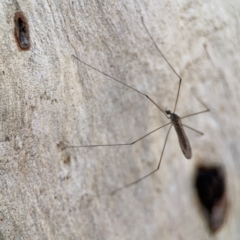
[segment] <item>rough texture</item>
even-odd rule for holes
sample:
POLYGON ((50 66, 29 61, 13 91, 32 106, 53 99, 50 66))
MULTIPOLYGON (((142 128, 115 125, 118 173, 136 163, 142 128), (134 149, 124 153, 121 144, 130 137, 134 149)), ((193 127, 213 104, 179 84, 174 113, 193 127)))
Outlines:
POLYGON ((1 142, 0 161, 0 239, 171 239, 206 239, 239 239, 240 214, 239 161, 240 151, 238 147, 240 136, 239 83, 240 42, 239 1, 168 0, 160 1, 95 1, 91 0, 81 1, 12 1, 2 0, 0 4, 1 23, 0 28, 1 49, 0 68, 0 98, 1 141, 9 136, 9 142, 1 142), (191 117, 182 121, 206 134, 202 137, 189 130, 185 130, 192 145, 193 157, 190 161, 185 159, 180 149, 174 128, 169 136, 160 171, 140 183, 109 196, 111 191, 148 173, 157 166, 167 131, 162 129, 132 146, 61 150, 63 146, 131 142, 168 121, 162 113, 144 97, 80 63, 72 55, 76 55, 84 61, 149 95, 163 108, 173 110, 178 84, 178 79, 154 47, 141 23, 141 15, 159 47, 183 79, 177 112, 181 116, 205 109, 193 95, 190 90, 210 108, 212 112, 191 117), (225 168, 227 179, 227 191, 230 204, 228 219, 214 238, 210 235, 204 217, 199 208, 194 187, 194 172, 199 163, 220 164, 225 168), (14 39, 14 13, 21 10, 29 21, 31 48, 27 51, 20 51, 14 39))

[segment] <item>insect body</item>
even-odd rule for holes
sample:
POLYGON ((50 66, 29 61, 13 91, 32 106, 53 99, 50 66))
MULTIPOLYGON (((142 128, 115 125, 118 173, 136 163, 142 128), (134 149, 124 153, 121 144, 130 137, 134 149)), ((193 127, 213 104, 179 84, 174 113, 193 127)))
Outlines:
POLYGON ((191 147, 188 139, 185 133, 183 126, 181 122, 181 119, 177 114, 173 113, 172 114, 170 110, 166 111, 166 112, 169 116, 170 114, 170 118, 173 125, 176 131, 179 141, 180 146, 184 155, 187 159, 191 159, 192 155, 191 147))
POLYGON ((127 143, 105 144, 89 145, 71 146, 67 146, 62 149, 71 148, 97 147, 106 147, 127 146, 132 145, 153 133, 166 126, 170 125, 164 143, 160 158, 156 169, 144 176, 133 182, 116 189, 111 193, 113 194, 122 189, 130 186, 146 178, 151 175, 159 169, 165 148, 168 137, 172 126, 175 128, 178 138, 180 146, 185 157, 189 160, 192 156, 192 152, 190 144, 184 130, 184 127, 188 128, 202 135, 202 133, 195 129, 186 125, 181 122, 182 119, 188 117, 207 112, 210 110, 200 101, 199 101, 206 109, 202 111, 191 114, 181 117, 180 117, 175 113, 178 101, 182 80, 181 78, 166 58, 158 47, 151 35, 146 27, 142 17, 142 23, 148 35, 152 41, 157 50, 167 63, 168 65, 176 75, 179 79, 179 84, 176 98, 175 103, 174 111, 172 112, 169 110, 165 111, 158 105, 146 94, 138 90, 115 78, 107 74, 85 62, 75 56, 74 57, 80 62, 90 68, 91 68, 100 73, 115 81, 144 96, 156 106, 170 121, 170 122, 164 125, 157 128, 141 137, 133 142, 127 143))

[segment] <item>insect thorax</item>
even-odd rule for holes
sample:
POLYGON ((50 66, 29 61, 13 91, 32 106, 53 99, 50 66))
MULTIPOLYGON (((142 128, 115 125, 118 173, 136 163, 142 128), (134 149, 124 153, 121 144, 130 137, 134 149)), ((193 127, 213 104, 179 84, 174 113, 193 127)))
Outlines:
POLYGON ((178 123, 180 119, 180 118, 177 114, 173 113, 169 110, 165 112, 167 113, 166 114, 170 115, 171 122, 174 124, 174 123, 178 123))

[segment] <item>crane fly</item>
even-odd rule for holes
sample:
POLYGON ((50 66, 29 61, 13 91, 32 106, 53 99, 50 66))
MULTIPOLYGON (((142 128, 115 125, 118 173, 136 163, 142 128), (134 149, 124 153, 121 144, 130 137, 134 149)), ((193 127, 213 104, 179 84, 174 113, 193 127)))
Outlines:
POLYGON ((169 62, 158 47, 153 38, 149 32, 146 26, 142 17, 141 19, 143 26, 151 40, 156 49, 164 59, 168 65, 179 79, 179 83, 176 100, 175 101, 174 111, 172 112, 169 110, 164 111, 163 109, 146 94, 132 87, 102 71, 98 69, 83 61, 77 57, 73 55, 73 57, 83 64, 92 69, 106 76, 110 79, 115 81, 131 89, 144 96, 156 106, 170 121, 170 122, 164 125, 157 128, 143 136, 133 142, 129 143, 111 144, 85 145, 77 146, 67 146, 62 149, 73 148, 97 147, 103 147, 107 146, 108 147, 123 146, 132 145, 160 129, 170 125, 164 143, 160 158, 156 169, 152 171, 146 175, 140 178, 135 181, 123 186, 118 188, 111 192, 113 194, 122 189, 130 186, 137 183, 146 178, 154 173, 159 170, 161 162, 167 141, 172 126, 174 126, 175 130, 177 134, 180 146, 182 151, 184 155, 187 159, 191 159, 192 153, 191 147, 188 139, 183 127, 189 128, 189 129, 198 133, 199 134, 203 135, 203 133, 197 130, 182 123, 181 119, 185 118, 210 111, 201 101, 197 98, 200 103, 205 107, 205 110, 187 115, 182 117, 180 117, 175 113, 178 101, 182 80, 182 79, 169 62))

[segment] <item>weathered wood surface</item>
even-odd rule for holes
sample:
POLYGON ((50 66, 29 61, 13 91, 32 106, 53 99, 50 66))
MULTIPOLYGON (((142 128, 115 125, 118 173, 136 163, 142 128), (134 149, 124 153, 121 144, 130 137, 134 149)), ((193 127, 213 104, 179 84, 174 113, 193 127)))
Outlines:
POLYGON ((240 114, 238 105, 240 84, 239 80, 240 44, 239 1, 140 1, 76 1, 12 1, 2 0, 0 4, 1 23, 0 28, 1 49, 0 68, 0 97, 1 139, 9 138, 9 142, 0 143, 0 181, 1 185, 0 200, 0 239, 181 239, 239 239, 240 211, 239 164, 240 114), (193 87, 197 96, 212 110, 208 113, 185 119, 185 123, 205 133, 202 137, 189 130, 185 130, 192 144, 193 158, 189 161, 184 158, 173 130, 169 138, 160 171, 142 182, 110 196, 109 192, 140 177, 154 169, 158 162, 167 130, 163 129, 131 147, 111 148, 72 149, 60 150, 64 145, 118 143, 131 142, 168 121, 157 108, 143 97, 76 61, 73 54, 92 65, 149 95, 163 108, 173 110, 178 84, 178 80, 154 47, 141 24, 141 15, 159 47, 183 79, 177 112, 180 116, 203 110, 202 106, 190 92, 193 87), (198 163, 216 163, 226 167, 228 194, 230 204, 228 220, 215 237, 210 235, 204 218, 199 209, 194 188, 194 173, 198 163), (19 51, 14 38, 14 13, 21 10, 29 21, 31 48, 27 51, 19 51))

